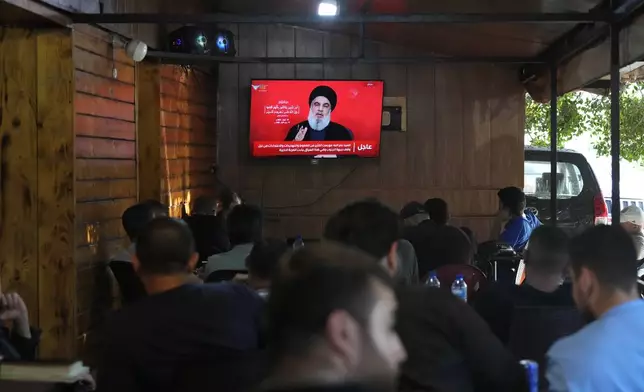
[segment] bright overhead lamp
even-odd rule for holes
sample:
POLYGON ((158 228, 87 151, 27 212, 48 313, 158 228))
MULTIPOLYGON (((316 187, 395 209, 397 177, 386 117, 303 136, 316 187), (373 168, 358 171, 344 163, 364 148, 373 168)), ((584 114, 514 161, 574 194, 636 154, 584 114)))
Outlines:
POLYGON ((336 16, 338 13, 338 8, 337 1, 335 0, 323 0, 319 2, 318 11, 318 15, 321 16, 336 16))

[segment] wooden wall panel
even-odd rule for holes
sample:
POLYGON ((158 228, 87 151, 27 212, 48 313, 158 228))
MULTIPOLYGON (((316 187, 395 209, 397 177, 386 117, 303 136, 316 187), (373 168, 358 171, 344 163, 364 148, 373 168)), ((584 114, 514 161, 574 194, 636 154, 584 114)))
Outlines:
POLYGON ((189 212, 190 202, 201 195, 214 192, 214 177, 211 173, 211 167, 216 161, 217 150, 216 135, 216 85, 214 76, 195 68, 185 68, 177 66, 165 65, 160 67, 160 124, 161 128, 160 139, 160 169, 161 179, 160 184, 161 200, 169 205, 172 216, 181 216, 181 206, 185 205, 189 212))
POLYGON ((29 30, 10 28, 0 28, 0 94, 3 98, 0 104, 0 216, 0 278, 3 291, 16 291, 23 297, 30 312, 30 322, 43 331, 39 352, 41 359, 71 358, 75 355, 76 273, 73 259, 74 245, 74 199, 73 96, 74 76, 71 32, 65 29, 29 30))
MULTIPOLYGON (((450 205, 456 224, 466 224, 474 229, 480 239, 487 239, 497 204, 496 191, 503 186, 523 184, 523 91, 516 79, 514 69, 471 64, 408 65, 404 64, 368 64, 341 65, 320 63, 314 64, 220 65, 219 103, 221 110, 218 120, 221 178, 237 187, 247 199, 264 207, 267 213, 266 228, 269 234, 318 238, 329 215, 350 201, 375 196, 397 209, 410 200, 422 201, 431 197, 444 197, 450 205), (319 78, 384 79, 386 96, 407 96, 408 131, 404 133, 386 132, 382 135, 381 160, 322 162, 314 167, 306 163, 253 161, 248 156, 249 80, 263 78, 319 78)), ((329 57, 358 55, 360 48, 357 39, 336 34, 284 26, 231 26, 225 26, 238 34, 240 56, 329 57)), ((368 41, 363 49, 365 56, 404 56, 412 53, 403 48, 368 41)))
POLYGON ((42 330, 40 349, 41 358, 73 358, 76 354, 76 270, 73 257, 75 245, 74 230, 74 212, 75 208, 74 187, 74 75, 72 34, 70 30, 38 32, 36 59, 37 63, 38 161, 39 225, 38 229, 39 291, 40 326, 42 330))
POLYGON ((139 196, 140 200, 159 199, 161 193, 160 185, 161 171, 161 161, 160 148, 161 142, 160 119, 160 65, 155 62, 146 62, 137 64, 136 69, 136 116, 138 162, 138 184, 139 196))
POLYGON ((37 150, 37 116, 36 55, 36 36, 27 30, 0 27, 0 108, 0 250, 0 274, 2 291, 15 291, 20 293, 29 309, 31 322, 38 326, 39 321, 38 292, 38 225, 37 206, 38 200, 37 185, 38 179, 37 150))
POLYGON ((84 344, 88 337, 92 338, 112 305, 113 301, 106 266, 111 254, 129 243, 121 224, 121 216, 124 210, 137 201, 137 157, 135 111, 135 66, 122 50, 112 48, 110 35, 88 27, 74 29, 75 94, 74 99, 75 153, 76 157, 75 176, 76 185, 75 230, 76 250, 74 254, 77 272, 77 335, 81 352, 85 352, 84 344))

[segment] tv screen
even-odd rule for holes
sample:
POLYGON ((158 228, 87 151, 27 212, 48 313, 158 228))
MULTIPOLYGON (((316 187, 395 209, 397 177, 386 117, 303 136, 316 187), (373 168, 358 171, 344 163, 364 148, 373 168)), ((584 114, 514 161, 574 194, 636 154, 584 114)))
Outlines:
POLYGON ((383 81, 350 81, 272 80, 252 80, 251 85, 250 135, 250 149, 253 157, 295 157, 326 158, 349 157, 379 157, 383 98, 383 81))

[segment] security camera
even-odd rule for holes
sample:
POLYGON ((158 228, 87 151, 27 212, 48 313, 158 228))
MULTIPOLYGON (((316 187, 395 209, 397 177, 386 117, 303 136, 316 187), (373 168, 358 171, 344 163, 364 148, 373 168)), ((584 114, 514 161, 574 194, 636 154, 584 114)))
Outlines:
POLYGON ((146 57, 148 50, 147 44, 142 41, 138 40, 130 40, 125 46, 125 50, 127 55, 135 62, 140 62, 146 57))

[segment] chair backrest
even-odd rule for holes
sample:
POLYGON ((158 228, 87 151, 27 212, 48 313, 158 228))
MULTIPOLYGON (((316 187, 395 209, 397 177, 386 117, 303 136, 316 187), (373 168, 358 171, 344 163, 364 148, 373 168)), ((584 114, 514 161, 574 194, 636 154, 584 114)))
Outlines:
POLYGON ((236 275, 241 274, 246 274, 249 272, 245 270, 216 270, 209 274, 205 279, 205 283, 215 283, 219 282, 232 281, 236 275))
POLYGON ((140 279, 135 272, 133 267, 130 262, 114 260, 109 263, 109 266, 119 286, 122 298, 124 304, 133 302, 148 295, 140 279))
POLYGON ((439 267, 436 271, 437 276, 441 284, 441 288, 450 290, 452 284, 458 275, 462 275, 468 287, 468 298, 472 298, 475 294, 478 291, 485 287, 487 280, 486 275, 478 268, 474 266, 466 264, 450 264, 439 267))
POLYGON ((517 358, 533 360, 539 362, 541 382, 545 382, 544 372, 546 367, 545 356, 552 344, 561 338, 573 334, 582 328, 585 323, 580 313, 574 307, 516 307, 513 312, 508 345, 510 350, 517 358))

